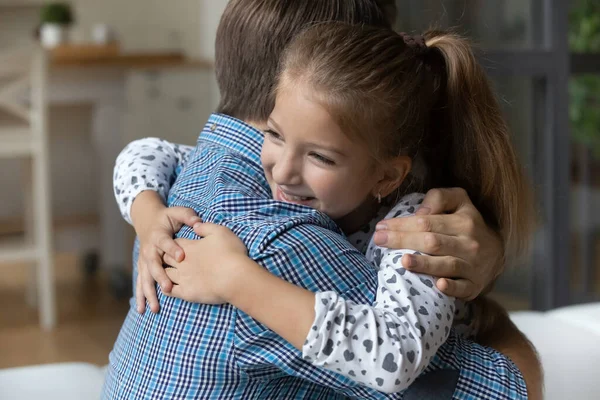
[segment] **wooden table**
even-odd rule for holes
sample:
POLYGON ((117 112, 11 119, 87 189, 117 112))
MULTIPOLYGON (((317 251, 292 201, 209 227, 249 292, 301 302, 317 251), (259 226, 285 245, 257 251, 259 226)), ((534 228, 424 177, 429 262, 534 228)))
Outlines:
POLYGON ((107 67, 129 69, 142 69, 171 68, 176 67, 213 69, 213 62, 208 60, 191 60, 186 58, 183 54, 176 52, 148 52, 122 53, 116 43, 103 46, 93 45, 66 45, 55 48, 50 52, 51 65, 55 68, 64 68, 107 67))

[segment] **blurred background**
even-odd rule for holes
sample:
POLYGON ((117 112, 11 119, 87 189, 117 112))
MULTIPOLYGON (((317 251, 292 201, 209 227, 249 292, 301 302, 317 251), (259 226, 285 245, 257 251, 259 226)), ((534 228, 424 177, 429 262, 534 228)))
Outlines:
MULTIPOLYGON (((119 151, 131 140, 154 135, 175 142, 192 144, 219 99, 212 66, 215 30, 227 0, 73 0, 67 4, 49 4, 42 0, 0 0, 0 199, 0 368, 66 361, 84 361, 104 366, 128 307, 131 284, 129 276, 132 230, 122 221, 112 195, 112 166, 119 151), (47 50, 42 55, 29 46, 39 39, 47 50)), ((481 60, 491 75, 514 135, 514 141, 536 191, 540 224, 531 258, 523 265, 510 267, 499 281, 493 295, 509 310, 548 310, 567 305, 597 301, 600 296, 600 213, 594 210, 600 206, 600 1, 594 0, 397 0, 398 12, 397 29, 421 32, 431 25, 454 28, 472 38, 480 50, 481 60)))

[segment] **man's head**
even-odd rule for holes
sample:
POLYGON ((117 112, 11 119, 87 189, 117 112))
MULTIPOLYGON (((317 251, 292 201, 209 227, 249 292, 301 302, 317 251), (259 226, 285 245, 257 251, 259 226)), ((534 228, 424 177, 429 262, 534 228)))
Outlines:
POLYGON ((272 91, 276 80, 279 61, 284 49, 293 38, 310 25, 323 22, 334 21, 391 28, 395 18, 395 3, 390 0, 231 0, 226 7, 217 31, 215 64, 217 80, 221 94, 221 100, 217 111, 247 121, 258 123, 265 123, 274 106, 272 91))

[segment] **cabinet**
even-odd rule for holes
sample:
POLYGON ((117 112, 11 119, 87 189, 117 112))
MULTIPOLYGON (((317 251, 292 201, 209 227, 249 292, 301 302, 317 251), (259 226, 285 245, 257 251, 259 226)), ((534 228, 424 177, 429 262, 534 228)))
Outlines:
POLYGON ((216 108, 215 101, 216 97, 213 71, 196 69, 176 68, 158 72, 146 71, 135 71, 130 73, 127 80, 126 89, 124 140, 128 142, 139 138, 151 136, 164 138, 170 141, 193 145, 212 111, 216 108))

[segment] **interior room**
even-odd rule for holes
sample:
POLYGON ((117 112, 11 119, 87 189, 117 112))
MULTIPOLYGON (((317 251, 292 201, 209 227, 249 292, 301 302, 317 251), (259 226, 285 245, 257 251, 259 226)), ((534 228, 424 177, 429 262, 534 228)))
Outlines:
MULTIPOLYGON (((135 308, 132 250, 137 232, 124 219, 115 200, 113 168, 121 151, 132 141, 152 137, 194 147, 208 119, 219 105, 220 95, 215 74, 215 40, 218 24, 229 0, 73 0, 58 3, 41 0, 0 0, 0 215, 0 398, 83 399, 100 397, 109 357, 128 312, 135 308)), ((545 399, 598 399, 600 362, 600 227, 600 159, 600 2, 593 0, 395 0, 395 31, 417 34, 433 26, 452 29, 472 40, 478 60, 489 76, 510 129, 511 139, 534 193, 536 227, 532 247, 524 261, 507 265, 487 296, 505 308, 516 325, 536 347, 544 370, 545 399)))

